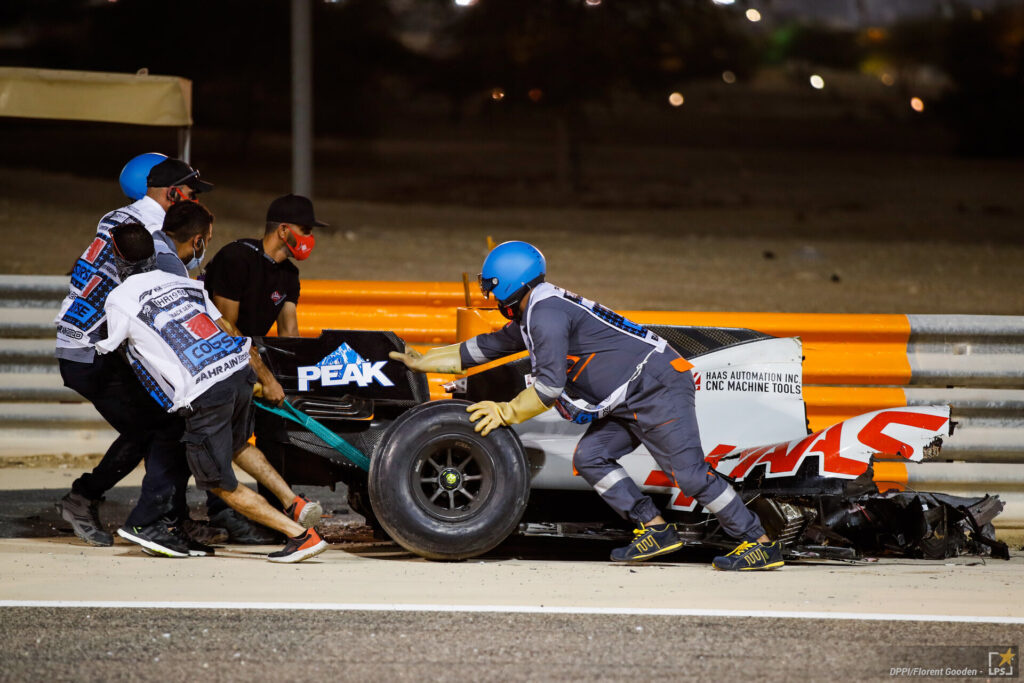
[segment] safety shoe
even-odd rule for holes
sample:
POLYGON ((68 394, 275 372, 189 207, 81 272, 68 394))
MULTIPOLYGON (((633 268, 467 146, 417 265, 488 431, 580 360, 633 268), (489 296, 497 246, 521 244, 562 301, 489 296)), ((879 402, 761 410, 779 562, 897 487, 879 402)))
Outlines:
POLYGON ((767 570, 779 567, 784 564, 781 543, 777 541, 766 544, 754 542, 743 542, 732 551, 724 556, 715 557, 712 562, 714 568, 719 570, 734 571, 767 570))
POLYGON ((328 545, 315 529, 309 529, 303 534, 296 537, 290 537, 282 550, 270 553, 268 557, 268 561, 279 563, 295 563, 303 561, 321 553, 326 549, 328 545))
POLYGON ((252 522, 233 509, 228 508, 215 513, 210 519, 210 525, 225 530, 228 534, 228 541, 232 543, 251 545, 266 545, 279 543, 282 535, 272 530, 252 522))
POLYGON ((211 525, 204 521, 188 518, 182 523, 182 528, 189 537, 197 542, 209 545, 221 544, 227 542, 229 538, 227 530, 211 525))
POLYGON ((176 558, 185 558, 190 557, 190 550, 188 545, 179 535, 175 533, 162 522, 155 522, 145 526, 121 527, 117 532, 119 536, 139 545, 144 549, 161 556, 176 558))
POLYGON ((613 549, 611 553, 611 560, 619 562, 642 561, 675 551, 683 545, 673 525, 668 523, 660 525, 642 526, 634 531, 633 541, 627 546, 620 548, 613 549))
POLYGON ((299 494, 295 498, 290 506, 285 510, 285 514, 291 517, 295 522, 308 529, 313 527, 321 520, 322 512, 322 506, 317 502, 311 501, 303 495, 299 494))
POLYGON ((76 536, 90 545, 99 546, 113 546, 113 536, 104 530, 98 515, 99 500, 91 500, 77 493, 69 492, 56 505, 57 512, 63 519, 71 524, 73 531, 76 536))

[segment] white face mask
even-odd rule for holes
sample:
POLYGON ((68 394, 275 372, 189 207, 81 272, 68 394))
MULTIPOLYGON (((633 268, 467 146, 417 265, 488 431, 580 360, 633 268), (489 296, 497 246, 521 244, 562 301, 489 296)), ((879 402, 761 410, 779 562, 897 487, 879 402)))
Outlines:
POLYGON ((200 237, 200 242, 202 246, 202 252, 194 251, 192 259, 186 264, 186 269, 191 271, 199 267, 202 263, 205 257, 206 248, 205 239, 200 237))

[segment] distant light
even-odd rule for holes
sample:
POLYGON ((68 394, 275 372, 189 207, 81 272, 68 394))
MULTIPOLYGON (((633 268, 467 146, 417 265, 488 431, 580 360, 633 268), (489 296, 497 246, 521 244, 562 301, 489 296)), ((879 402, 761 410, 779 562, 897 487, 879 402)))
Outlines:
POLYGON ((601 4, 602 0, 586 0, 586 5, 591 6, 598 6, 601 4))
POLYGON ((734 4, 735 0, 713 0, 713 3, 717 5, 730 5, 734 4))
POLYGON ((727 84, 732 84, 736 82, 736 75, 730 70, 725 70, 721 75, 722 80, 727 84))
POLYGON ((817 74, 812 74, 809 79, 810 85, 815 89, 822 90, 825 86, 825 81, 821 76, 817 74))
POLYGON ((492 88, 490 95, 492 100, 499 101, 505 99, 505 91, 501 88, 492 88))
POLYGON ((980 21, 984 19, 984 11, 978 8, 974 8, 971 11, 972 20, 976 21, 980 21))
POLYGON ((528 95, 529 99, 535 103, 539 102, 543 97, 543 91, 538 88, 534 88, 528 91, 528 95))
POLYGON ((675 107, 679 107, 684 103, 685 99, 681 93, 677 92, 673 92, 669 95, 668 100, 671 106, 675 107))
POLYGON ((477 2, 477 0, 454 0, 455 4, 459 6, 465 7, 475 5, 477 2))
POLYGON ((913 110, 917 112, 923 112, 925 108, 924 101, 920 98, 915 96, 910 99, 910 105, 913 110))
POLYGON ((886 73, 881 74, 880 79, 883 84, 887 86, 892 86, 895 81, 894 77, 890 73, 884 72, 886 73))
POLYGON ((762 14, 757 10, 752 8, 745 11, 745 15, 748 20, 752 22, 759 22, 762 18, 762 14))

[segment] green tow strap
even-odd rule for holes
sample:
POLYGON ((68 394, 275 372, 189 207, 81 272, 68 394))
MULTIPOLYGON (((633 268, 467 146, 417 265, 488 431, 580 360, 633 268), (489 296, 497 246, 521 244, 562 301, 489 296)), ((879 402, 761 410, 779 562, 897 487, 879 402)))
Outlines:
POLYGON ((370 462, 368 457, 341 437, 323 425, 312 417, 297 409, 286 400, 278 407, 272 406, 256 399, 255 405, 261 409, 297 423, 316 435, 329 446, 337 451, 351 463, 364 471, 368 471, 370 462))

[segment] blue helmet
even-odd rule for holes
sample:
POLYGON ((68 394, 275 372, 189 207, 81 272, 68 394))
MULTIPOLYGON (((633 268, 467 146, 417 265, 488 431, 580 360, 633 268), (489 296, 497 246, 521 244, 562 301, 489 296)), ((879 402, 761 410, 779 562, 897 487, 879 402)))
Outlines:
POLYGON ((145 153, 135 157, 126 164, 120 173, 119 180, 121 188, 125 195, 134 200, 140 199, 146 195, 148 187, 147 180, 150 170, 155 166, 169 157, 158 153, 145 153))
POLYGON ((510 241, 498 245, 489 253, 484 262, 478 278, 481 290, 488 299, 492 293, 497 300, 501 311, 508 319, 516 319, 518 305, 527 291, 544 281, 546 270, 546 263, 543 254, 533 245, 519 241, 510 241))

